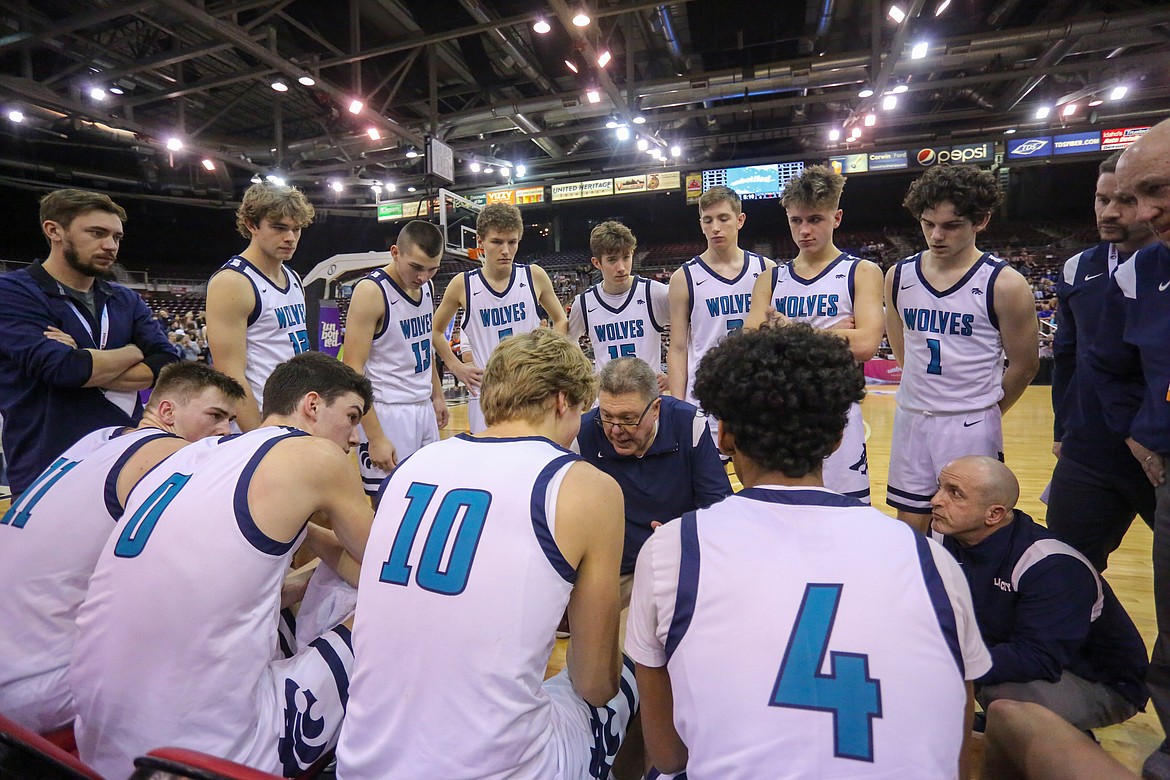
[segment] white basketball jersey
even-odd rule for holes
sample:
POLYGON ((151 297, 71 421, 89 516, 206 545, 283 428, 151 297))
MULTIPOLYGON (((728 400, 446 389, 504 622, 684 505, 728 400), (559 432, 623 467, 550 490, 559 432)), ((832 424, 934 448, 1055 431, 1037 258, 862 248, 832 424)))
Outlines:
POLYGON ((537 300, 530 268, 526 265, 513 263, 510 282, 503 292, 497 292, 486 283, 480 270, 465 272, 465 288, 466 304, 461 325, 463 343, 471 347, 474 366, 484 368, 497 344, 506 337, 529 332, 540 326, 540 319, 537 312, 537 300))
MULTIPOLYGON (((673 553, 679 567, 657 604, 673 602, 673 610, 657 613, 661 626, 674 701, 674 722, 689 751, 687 775, 697 780, 749 778, 956 778, 963 731, 965 682, 989 670, 990 659, 980 640, 962 573, 942 548, 875 510, 822 489, 752 488, 667 525, 650 540, 639 564, 673 553)), ((638 644, 632 605, 630 637, 638 644)))
POLYGON ((649 364, 655 372, 660 371, 662 362, 662 334, 666 323, 659 323, 654 310, 654 298, 666 295, 666 284, 636 276, 628 293, 616 299, 604 292, 600 283, 593 286, 578 296, 575 305, 579 306, 585 331, 593 346, 595 367, 599 371, 611 360, 621 357, 637 357, 649 364))
POLYGON ((744 250, 743 268, 735 279, 727 279, 715 272, 698 255, 682 266, 687 280, 690 302, 690 333, 688 347, 688 371, 686 401, 699 407, 694 391, 696 372, 703 355, 726 337, 729 332, 741 329, 750 309, 752 289, 757 278, 766 271, 764 256, 744 250))
POLYGON ((226 269, 242 273, 253 286, 257 302, 247 321, 245 374, 258 405, 262 411, 263 386, 276 366, 296 355, 312 349, 307 328, 304 292, 300 278, 288 265, 284 266, 286 286, 282 289, 246 259, 238 255, 232 257, 217 273, 226 269))
POLYGON ((897 405, 907 410, 940 413, 958 413, 982 410, 997 404, 1003 396, 1004 353, 997 317, 994 310, 994 284, 997 276, 1007 265, 986 252, 958 282, 945 291, 937 291, 926 280, 921 270, 921 254, 904 259, 895 266, 892 291, 892 303, 903 323, 904 351, 902 378, 896 396, 897 405))
POLYGON ((270 723, 261 717, 264 700, 273 698, 268 663, 276 657, 281 586, 297 542, 282 543, 265 536, 253 522, 248 505, 249 480, 262 459, 279 441, 307 433, 285 427, 264 427, 236 436, 205 439, 182 449, 147 475, 131 493, 122 522, 103 548, 78 620, 79 634, 69 676, 78 714, 75 726, 81 757, 103 776, 120 777, 132 771, 133 758, 161 745, 176 745, 219 755, 251 755, 274 740, 270 723))
POLYGON ((554 542, 556 498, 565 473, 579 458, 544 438, 478 439, 463 434, 424 448, 400 464, 386 483, 363 560, 354 633, 355 663, 349 705, 338 748, 339 778, 499 778, 543 780, 560 777, 554 748, 552 705, 541 685, 558 624, 568 602, 575 575, 554 542))
POLYGON ((432 354, 431 329, 433 317, 433 286, 429 283, 420 289, 421 297, 417 302, 404 292, 384 270, 378 268, 365 278, 380 286, 385 305, 381 328, 375 333, 364 373, 373 385, 375 400, 381 403, 417 403, 431 400, 432 391, 432 354))
MULTIPOLYGON (((68 666, 76 635, 76 618, 100 553, 123 512, 117 501, 116 481, 124 465, 145 443, 172 435, 154 427, 123 433, 123 426, 98 430, 80 439, 44 471, 0 519, 0 617, 0 690, 7 684, 68 666)), ((3 696, 0 692, 0 713, 3 709, 3 696)))
POLYGON ((804 279, 796 273, 792 261, 778 265, 772 269, 772 294, 770 303, 778 312, 794 322, 806 322, 818 329, 828 329, 853 315, 854 280, 859 258, 842 253, 819 273, 814 279, 804 279))

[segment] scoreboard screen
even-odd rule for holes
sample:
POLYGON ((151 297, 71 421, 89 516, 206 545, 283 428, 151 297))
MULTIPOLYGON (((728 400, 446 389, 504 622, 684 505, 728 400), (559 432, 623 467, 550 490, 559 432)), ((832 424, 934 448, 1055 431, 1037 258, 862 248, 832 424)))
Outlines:
POLYGON ((703 191, 717 185, 728 186, 745 200, 779 198, 782 193, 784 183, 794 176, 798 175, 805 169, 802 161, 702 171, 703 191))

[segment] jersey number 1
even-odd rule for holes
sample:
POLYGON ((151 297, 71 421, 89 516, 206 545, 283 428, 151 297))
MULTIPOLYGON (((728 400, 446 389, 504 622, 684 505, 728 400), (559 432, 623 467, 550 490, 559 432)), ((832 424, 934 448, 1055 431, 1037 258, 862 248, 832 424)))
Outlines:
MULTIPOLYGON (((492 495, 484 490, 459 488, 445 494, 432 518, 414 576, 416 583, 424 589, 444 595, 457 595, 466 588, 475 553, 483 531, 492 495), (454 536, 445 571, 440 568, 457 520, 463 517, 454 536)), ((389 556, 382 566, 380 581, 397 585, 408 586, 413 568, 408 562, 423 520, 437 490, 437 486, 414 481, 405 493, 409 503, 393 542, 389 556)))
POLYGON ((872 718, 881 716, 880 681, 869 677, 868 655, 835 651, 829 652, 831 673, 826 675, 820 671, 825 655, 843 588, 843 584, 808 584, 790 638, 769 703, 772 706, 832 713, 834 725, 834 753, 836 757, 873 762, 872 718))
POLYGON ((939 339, 928 338, 926 341, 930 354, 930 360, 927 369, 927 373, 933 375, 942 375, 941 358, 941 345, 939 339))

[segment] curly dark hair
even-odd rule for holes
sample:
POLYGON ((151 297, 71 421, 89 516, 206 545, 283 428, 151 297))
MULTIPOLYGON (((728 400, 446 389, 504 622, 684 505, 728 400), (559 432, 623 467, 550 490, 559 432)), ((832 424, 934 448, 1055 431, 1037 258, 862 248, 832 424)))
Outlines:
POLYGON ((977 225, 1001 204, 1003 196, 994 174, 972 165, 941 165, 930 169, 912 183, 902 203, 915 218, 919 219, 925 210, 936 207, 943 202, 950 202, 958 216, 967 218, 977 225))
POLYGON ((735 438, 735 448, 763 467, 796 478, 820 470, 825 457, 829 455, 842 437, 851 405, 864 397, 863 371, 844 340, 803 323, 787 325, 733 333, 704 356, 698 368, 694 392, 704 409, 716 417, 735 438))

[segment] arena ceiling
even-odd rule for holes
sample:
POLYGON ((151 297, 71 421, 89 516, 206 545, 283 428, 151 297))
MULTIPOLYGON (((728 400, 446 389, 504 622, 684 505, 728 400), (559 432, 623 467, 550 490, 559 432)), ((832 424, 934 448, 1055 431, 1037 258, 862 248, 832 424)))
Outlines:
POLYGON ((847 148, 829 133, 863 127, 853 150, 963 142, 1017 128, 1022 132, 1138 124, 1170 114, 1170 2, 1131 0, 700 0, 666 3, 638 0, 31 0, 0 0, 0 183, 21 187, 92 186, 123 193, 219 204, 237 197, 252 177, 278 174, 340 207, 372 201, 371 182, 425 188, 424 139, 432 135, 454 148, 458 190, 512 180, 539 183, 664 165, 693 169, 724 162, 823 158, 847 148), (657 164, 634 146, 639 133, 665 157, 657 164), (471 162, 507 169, 509 177, 470 172, 471 162), (882 111, 882 98, 897 88, 898 106, 882 111), (619 141, 614 124, 627 125, 634 138, 619 141), (591 21, 579 28, 572 18, 583 10, 591 21), (913 58, 913 46, 926 41, 925 57, 913 58), (906 15, 900 24, 890 17, 893 4, 906 15), (533 31, 537 20, 549 22, 548 34, 533 31), (1125 85, 1125 98, 1110 100, 1115 87, 1125 85), (1046 120, 1035 117, 1042 105, 1053 108, 1046 120), (876 127, 863 126, 868 113, 876 114, 876 127))

